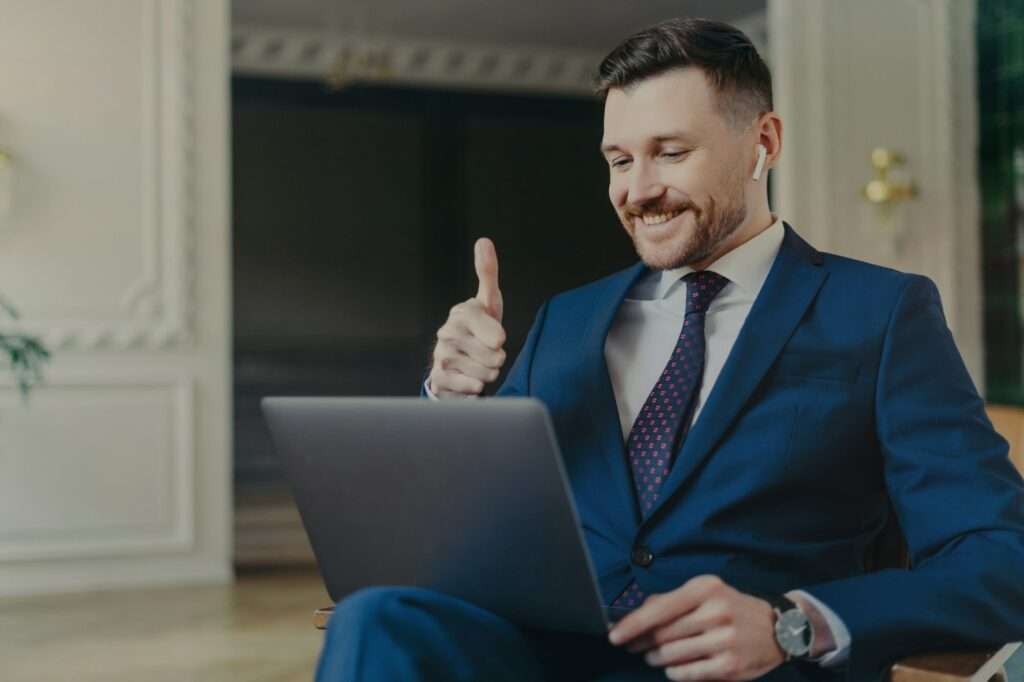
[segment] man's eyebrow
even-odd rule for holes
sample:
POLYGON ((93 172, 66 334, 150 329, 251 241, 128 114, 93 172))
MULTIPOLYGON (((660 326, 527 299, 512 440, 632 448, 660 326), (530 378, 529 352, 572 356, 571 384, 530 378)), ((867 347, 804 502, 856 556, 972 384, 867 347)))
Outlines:
POLYGON ((692 144, 695 143, 695 138, 690 134, 683 131, 675 131, 665 134, 656 136, 652 138, 655 142, 678 141, 692 144))
MULTIPOLYGON (((695 144, 696 140, 692 135, 682 131, 673 131, 668 133, 663 134, 652 137, 650 141, 654 143, 663 143, 669 141, 676 141, 688 144, 695 144)), ((621 151, 621 149, 617 144, 601 144, 600 150, 604 154, 614 151, 621 151)))

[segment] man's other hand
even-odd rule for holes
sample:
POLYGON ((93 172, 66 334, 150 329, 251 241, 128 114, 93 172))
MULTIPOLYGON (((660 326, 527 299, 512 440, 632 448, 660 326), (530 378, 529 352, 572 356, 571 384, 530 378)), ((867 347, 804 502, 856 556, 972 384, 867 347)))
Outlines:
POLYGON ((495 381, 507 356, 503 349, 507 334, 502 326, 503 300, 498 284, 498 264, 494 245, 488 238, 482 238, 476 241, 474 251, 476 272, 479 284, 476 296, 454 306, 447 320, 437 333, 438 340, 433 353, 433 362, 429 380, 430 392, 439 397, 480 395, 486 385, 495 381))
POLYGON ((649 596, 640 607, 623 618, 609 633, 610 641, 636 653, 643 652, 648 665, 664 668, 667 678, 673 680, 749 680, 762 676, 785 661, 785 656, 774 636, 775 611, 768 602, 736 590, 716 576, 704 575, 692 579, 674 591, 649 596))

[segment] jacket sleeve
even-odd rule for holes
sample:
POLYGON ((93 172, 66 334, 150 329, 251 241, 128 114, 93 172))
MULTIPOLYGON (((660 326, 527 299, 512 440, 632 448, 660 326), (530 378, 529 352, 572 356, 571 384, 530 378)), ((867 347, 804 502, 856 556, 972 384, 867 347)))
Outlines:
POLYGON ((515 396, 523 397, 532 395, 531 376, 534 358, 539 340, 545 323, 549 303, 545 302, 540 308, 531 327, 524 344, 502 385, 496 393, 496 396, 510 397, 515 396))
POLYGON ((1007 442, 995 432, 946 325, 937 290, 928 278, 908 275, 893 308, 883 341, 875 393, 875 421, 887 489, 906 540, 912 565, 909 570, 885 570, 802 588, 831 607, 848 627, 852 640, 846 678, 853 681, 879 679, 887 665, 907 655, 951 648, 995 646, 1024 638, 1024 483, 1009 458, 1007 442))

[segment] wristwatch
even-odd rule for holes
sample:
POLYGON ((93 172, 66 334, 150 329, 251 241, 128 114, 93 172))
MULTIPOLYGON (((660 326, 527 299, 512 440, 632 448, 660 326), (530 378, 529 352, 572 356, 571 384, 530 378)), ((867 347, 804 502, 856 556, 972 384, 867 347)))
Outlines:
POLYGON ((776 641, 786 656, 787 661, 794 659, 809 660, 814 638, 814 631, 813 626, 807 616, 796 603, 783 595, 759 595, 770 603, 776 614, 774 629, 776 641))

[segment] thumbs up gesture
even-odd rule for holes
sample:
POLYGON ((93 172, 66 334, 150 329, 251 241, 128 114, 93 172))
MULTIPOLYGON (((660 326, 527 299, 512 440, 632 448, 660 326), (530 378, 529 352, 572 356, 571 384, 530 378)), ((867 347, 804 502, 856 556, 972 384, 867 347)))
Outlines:
POLYGON ((477 295, 453 307, 446 322, 439 330, 433 356, 433 364, 429 378, 431 392, 440 397, 480 395, 486 385, 495 381, 507 357, 503 348, 507 336, 501 322, 503 311, 503 301, 498 282, 498 261, 493 243, 488 238, 481 238, 476 242, 474 250, 475 268, 479 284, 477 295))

